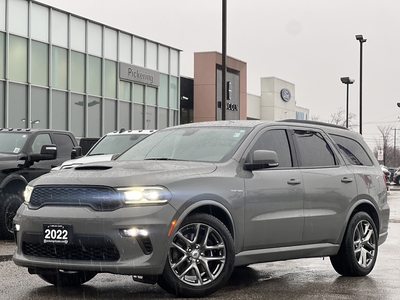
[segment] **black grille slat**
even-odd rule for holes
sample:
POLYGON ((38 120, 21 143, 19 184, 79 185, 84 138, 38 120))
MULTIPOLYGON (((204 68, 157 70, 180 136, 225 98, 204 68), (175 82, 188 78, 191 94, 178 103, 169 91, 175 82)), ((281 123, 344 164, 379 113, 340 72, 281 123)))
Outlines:
POLYGON ((68 260, 93 261, 116 261, 120 258, 118 250, 112 242, 108 240, 99 238, 86 238, 78 244, 55 244, 47 243, 45 244, 33 241, 41 238, 38 236, 31 236, 26 240, 22 242, 22 250, 25 255, 48 258, 68 260))
POLYGON ((122 202, 119 197, 118 193, 113 189, 105 187, 81 186, 38 186, 33 190, 29 204, 30 208, 35 209, 39 208, 45 205, 61 205, 84 206, 89 206, 98 211, 107 211, 114 210, 122 206, 122 202))

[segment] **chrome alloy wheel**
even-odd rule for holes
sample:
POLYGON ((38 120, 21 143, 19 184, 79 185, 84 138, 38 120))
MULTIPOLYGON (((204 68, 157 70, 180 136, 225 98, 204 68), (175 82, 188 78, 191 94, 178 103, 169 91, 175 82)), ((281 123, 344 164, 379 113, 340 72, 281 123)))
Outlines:
POLYGON ((196 286, 201 286, 206 285, 214 281, 221 273, 224 267, 226 258, 226 247, 220 234, 212 227, 206 224, 200 223, 191 223, 181 228, 174 237, 168 256, 169 263, 172 271, 179 280, 189 285, 196 286))
POLYGON ((359 265, 364 268, 368 268, 372 264, 374 260, 376 247, 376 238, 374 230, 371 224, 366 220, 361 220, 356 226, 354 230, 353 241, 355 257, 359 265))

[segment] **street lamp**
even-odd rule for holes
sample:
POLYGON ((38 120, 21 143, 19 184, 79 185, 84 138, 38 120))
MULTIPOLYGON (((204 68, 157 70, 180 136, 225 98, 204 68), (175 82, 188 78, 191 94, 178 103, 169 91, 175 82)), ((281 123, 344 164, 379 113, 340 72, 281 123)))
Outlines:
POLYGON ((360 109, 360 114, 359 118, 360 120, 359 129, 359 133, 362 134, 362 47, 363 43, 367 41, 367 40, 363 38, 363 35, 356 35, 356 41, 357 39, 360 43, 360 98, 359 96, 360 100, 360 105, 359 111, 360 109))
POLYGON ((341 77, 341 82, 345 84, 346 84, 347 88, 346 103, 346 128, 348 128, 349 110, 349 84, 353 84, 355 80, 348 77, 341 77))

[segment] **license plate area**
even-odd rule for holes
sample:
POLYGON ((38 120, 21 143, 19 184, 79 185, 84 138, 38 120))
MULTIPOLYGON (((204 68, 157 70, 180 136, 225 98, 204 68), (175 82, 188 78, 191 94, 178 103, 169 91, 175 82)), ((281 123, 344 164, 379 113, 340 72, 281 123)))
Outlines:
POLYGON ((70 242, 72 238, 72 226, 70 225, 56 224, 43 224, 43 234, 44 238, 43 242, 45 243, 64 244, 70 244, 70 242))

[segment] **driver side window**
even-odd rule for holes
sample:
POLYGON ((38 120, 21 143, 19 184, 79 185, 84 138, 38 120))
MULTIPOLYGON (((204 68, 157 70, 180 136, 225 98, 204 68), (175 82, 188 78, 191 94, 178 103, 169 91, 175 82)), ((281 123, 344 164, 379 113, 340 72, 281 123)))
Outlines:
POLYGON ((289 144, 286 132, 286 130, 282 129, 275 130, 270 130, 265 132, 261 135, 253 146, 251 150, 250 155, 252 155, 255 150, 271 150, 276 152, 278 156, 279 168, 289 168, 293 166, 292 161, 289 144))
POLYGON ((35 139, 32 144, 32 152, 36 154, 40 154, 41 149, 43 145, 47 145, 52 144, 51 139, 49 134, 40 134, 36 136, 35 139))

